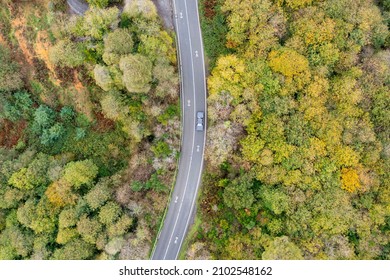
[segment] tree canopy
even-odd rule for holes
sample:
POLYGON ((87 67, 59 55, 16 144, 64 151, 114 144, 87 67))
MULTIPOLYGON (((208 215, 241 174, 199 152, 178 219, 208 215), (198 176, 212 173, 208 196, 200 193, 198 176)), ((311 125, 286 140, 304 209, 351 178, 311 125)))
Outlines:
POLYGON ((208 82, 208 106, 209 126, 206 154, 206 173, 200 213, 201 223, 193 245, 203 243, 213 258, 260 259, 388 259, 389 231, 386 220, 389 215, 389 161, 388 151, 389 142, 387 121, 389 92, 389 45, 385 38, 389 38, 388 24, 385 19, 385 4, 379 8, 376 1, 333 0, 329 1, 261 0, 223 0, 214 2, 202 1, 202 17, 206 48, 215 59, 208 82), (224 35, 225 46, 217 50, 207 45, 215 34, 224 35))
POLYGON ((91 8, 83 15, 73 15, 65 7, 67 1, 34 1, 33 5, 27 1, 7 1, 7 5, 0 5, 0 259, 140 259, 147 259, 168 197, 168 188, 173 182, 180 142, 180 116, 175 44, 171 32, 162 26, 152 1, 130 1, 135 4, 120 11, 121 0, 87 0, 91 8))

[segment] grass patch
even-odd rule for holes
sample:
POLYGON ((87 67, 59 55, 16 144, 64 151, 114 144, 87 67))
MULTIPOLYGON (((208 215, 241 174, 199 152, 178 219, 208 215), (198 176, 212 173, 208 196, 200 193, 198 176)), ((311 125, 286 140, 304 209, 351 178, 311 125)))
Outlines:
POLYGON ((33 42, 37 39, 37 34, 39 31, 48 30, 50 29, 50 27, 47 20, 47 15, 45 14, 41 14, 37 15, 34 11, 34 13, 30 13, 26 18, 27 18, 27 27, 28 25, 27 32, 27 37, 29 41, 29 42, 33 42))

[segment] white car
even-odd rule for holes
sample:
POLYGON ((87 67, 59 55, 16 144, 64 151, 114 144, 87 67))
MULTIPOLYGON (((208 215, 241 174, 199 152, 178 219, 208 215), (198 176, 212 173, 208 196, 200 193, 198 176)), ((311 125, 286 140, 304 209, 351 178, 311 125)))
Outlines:
POLYGON ((197 113, 197 117, 196 130, 199 131, 203 131, 204 129, 204 112, 202 111, 198 111, 197 113))

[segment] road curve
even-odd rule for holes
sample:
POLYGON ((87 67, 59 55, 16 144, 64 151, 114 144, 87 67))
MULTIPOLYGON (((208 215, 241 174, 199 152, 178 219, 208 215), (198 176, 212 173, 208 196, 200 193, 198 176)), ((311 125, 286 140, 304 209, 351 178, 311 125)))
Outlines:
MULTIPOLYGON (((152 260, 177 259, 191 220, 194 215, 196 199, 200 183, 203 165, 207 115, 206 110, 206 83, 203 46, 199 18, 197 0, 172 0, 174 9, 176 34, 179 57, 181 80, 182 137, 181 151, 176 181, 162 229, 159 233, 151 258, 152 260), (205 112, 204 121, 204 131, 195 131, 196 114, 199 110, 205 112)), ((88 9, 88 5, 77 0, 67 0, 70 7, 76 14, 83 14, 88 9)))
POLYGON ((84 14, 88 9, 89 8, 88 4, 84 1, 76 0, 67 0, 67 2, 72 11, 77 14, 80 15, 84 14))
POLYGON ((206 123, 203 131, 195 131, 196 112, 201 111, 205 112, 205 116, 204 120, 207 120, 206 107, 206 88, 204 59, 202 38, 201 34, 198 10, 198 4, 197 0, 173 0, 178 51, 179 55, 181 80, 182 131, 182 141, 178 172, 175 187, 172 194, 167 214, 161 231, 158 237, 157 243, 152 255, 151 259, 160 260, 168 259, 172 260, 177 259, 181 247, 186 235, 191 219, 194 214, 196 198, 201 178, 204 154, 206 123))

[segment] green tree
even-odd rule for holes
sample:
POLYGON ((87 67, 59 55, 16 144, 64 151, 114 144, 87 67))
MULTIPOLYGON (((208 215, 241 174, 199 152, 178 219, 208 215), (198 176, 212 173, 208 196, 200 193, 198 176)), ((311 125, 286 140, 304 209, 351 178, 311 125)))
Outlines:
POLYGON ((25 190, 29 190, 43 185, 44 187, 48 183, 47 172, 49 165, 49 157, 44 154, 40 154, 26 167, 22 168, 18 171, 12 174, 8 182, 11 185, 17 188, 25 190))
POLYGON ((8 186, 10 187, 8 187, 3 188, 0 192, 0 208, 5 209, 9 209, 16 208, 19 204, 22 200, 23 202, 27 195, 27 194, 24 189, 20 189, 8 186))
POLYGON ((132 218, 125 214, 121 214, 123 215, 114 223, 108 226, 107 232, 110 237, 121 236, 122 236, 132 228, 134 220, 132 218))
POLYGON ((129 30, 127 29, 119 28, 108 34, 104 39, 104 51, 108 53, 112 53, 120 55, 124 55, 129 54, 133 51, 133 41, 132 36, 129 30))
POLYGON ((153 152, 156 157, 160 157, 164 158, 170 155, 172 151, 171 150, 169 146, 166 142, 162 141, 158 141, 156 144, 151 147, 151 151, 153 152))
POLYGON ((13 94, 11 98, 3 100, 2 109, 0 113, 0 116, 14 122, 19 120, 22 118, 26 119, 30 118, 30 116, 33 110, 32 109, 33 102, 31 99, 30 94, 26 91, 18 91, 13 94))
POLYGON ((67 123, 71 122, 75 118, 76 114, 72 107, 69 106, 65 106, 61 108, 60 115, 61 120, 62 120, 67 123))
POLYGON ((111 76, 111 74, 108 67, 97 64, 96 64, 93 72, 95 80, 97 85, 101 87, 103 90, 108 91, 114 88, 114 81, 111 76))
POLYGON ((65 244, 78 237, 79 235, 76 228, 60 228, 57 234, 56 241, 56 243, 61 244, 65 244))
POLYGON ((17 212, 17 217, 20 222, 25 226, 33 230, 36 234, 45 233, 49 234, 53 233, 56 228, 57 221, 58 209, 54 208, 50 203, 46 197, 42 197, 38 202, 36 199, 29 199, 25 204, 20 206, 17 212))
POLYGON ((107 202, 112 195, 112 192, 109 185, 111 183, 107 180, 102 179, 86 194, 85 199, 89 207, 93 210, 95 210, 99 208, 107 202))
POLYGON ((103 8, 107 7, 110 1, 111 0, 87 0, 87 1, 91 6, 99 8, 103 8))
POLYGON ((167 62, 163 61, 157 61, 157 62, 153 69, 153 78, 159 82, 156 88, 156 96, 164 98, 169 97, 174 98, 178 92, 176 91, 178 84, 178 75, 175 71, 174 67, 167 62))
POLYGON ((68 39, 64 39, 57 42, 54 46, 49 49, 49 58, 52 63, 64 67, 76 67, 82 65, 85 59, 85 57, 80 47, 77 43, 73 42, 68 39))
POLYGON ((311 3, 317 1, 315 0, 278 0, 279 3, 283 3, 284 1, 284 4, 293 9, 296 9, 301 8, 308 5, 313 4, 311 3))
POLYGON ((28 169, 26 168, 22 168, 17 172, 12 175, 8 182, 11 185, 21 189, 26 189, 28 190, 33 188, 36 186, 29 180, 28 173, 28 169))
POLYGON ((48 128, 54 124, 55 118, 55 112, 49 107, 45 105, 41 105, 35 110, 34 115, 34 119, 33 128, 36 132, 40 132, 43 129, 48 128))
POLYGON ((17 226, 13 226, 8 228, 1 232, 0 237, 0 259, 9 259, 7 260, 18 258, 27 258, 31 254, 33 247, 33 236, 23 231, 17 226))
POLYGON ((162 183, 157 173, 158 172, 154 173, 150 176, 149 180, 147 180, 144 186, 146 190, 150 190, 151 189, 157 191, 165 191, 167 190, 166 186, 162 183))
POLYGON ((132 55, 123 56, 120 60, 119 66, 123 73, 123 82, 126 88, 130 92, 144 93, 148 92, 151 86, 150 84, 152 80, 152 64, 150 60, 146 57, 138 54, 132 55))
POLYGON ((228 32, 228 28, 226 24, 226 14, 221 11, 221 5, 225 1, 218 0, 216 5, 213 8, 213 16, 209 16, 209 4, 213 5, 215 3, 205 0, 198 2, 200 3, 199 8, 200 8, 201 24, 205 52, 210 59, 210 70, 215 66, 215 62, 219 54, 227 55, 229 51, 226 46, 226 33, 228 32))
POLYGON ((22 225, 26 227, 30 227, 34 217, 33 216, 35 212, 36 201, 32 199, 29 199, 22 205, 18 208, 17 213, 17 219, 22 225))
POLYGON ((65 133, 65 129, 62 124, 58 123, 57 123, 48 129, 44 129, 40 138, 42 144, 47 146, 52 144, 56 141, 60 139, 65 133))
POLYGON ((83 240, 91 244, 95 244, 99 233, 103 230, 102 225, 98 220, 96 217, 89 218, 87 215, 83 215, 77 223, 77 229, 78 233, 82 236, 83 240))
POLYGON ((0 232, 4 230, 6 227, 6 216, 4 211, 0 211, 0 232))
POLYGON ((172 55, 175 51, 173 44, 174 43, 172 37, 165 31, 161 31, 159 32, 147 29, 139 35, 141 41, 138 47, 138 52, 143 55, 149 58, 153 63, 158 59, 167 59, 171 63, 176 63, 176 57, 172 55))
POLYGON ((278 189, 262 188, 260 192, 261 194, 262 201, 264 206, 273 212, 274 214, 279 215, 283 213, 288 211, 290 203, 289 198, 283 191, 278 189))
POLYGON ((65 166, 63 174, 62 179, 63 180, 72 186, 77 189, 84 185, 90 185, 96 177, 98 173, 98 168, 93 162, 93 161, 88 159, 88 160, 72 162, 69 163, 65 166))
POLYGON ((117 221, 117 220, 121 214, 122 210, 122 208, 116 203, 112 201, 110 201, 100 208, 99 215, 99 220, 102 224, 109 225, 110 225, 117 221))
POLYGON ((228 0, 223 2, 222 11, 228 14, 227 19, 227 23, 229 30, 226 36, 227 42, 226 44, 229 48, 236 49, 250 59, 263 56, 266 51, 277 45, 278 37, 282 37, 285 31, 284 25, 286 20, 281 12, 272 3, 272 1, 266 0, 261 1, 253 0, 242 1, 238 0, 228 0))
POLYGON ((55 250, 53 255, 53 259, 58 260, 79 260, 90 259, 93 255, 95 251, 94 246, 80 239, 74 239, 66 244, 62 247, 55 250))
POLYGON ((115 120, 113 121, 125 120, 126 116, 126 114, 129 110, 122 101, 122 97, 119 92, 113 91, 111 91, 103 97, 100 102, 102 107, 102 110, 105 116, 110 119, 115 120))
POLYGON ((124 11, 127 15, 131 17, 135 17, 141 14, 144 17, 148 19, 153 19, 157 17, 157 10, 154 4, 151 0, 133 0, 135 1, 128 2, 125 6, 124 11))
POLYGON ((226 205, 233 208, 237 210, 244 208, 250 208, 255 200, 252 189, 253 183, 253 179, 251 175, 245 175, 236 178, 229 182, 227 186, 224 188, 223 195, 223 199, 226 205))
POLYGON ((79 214, 76 208, 74 207, 68 207, 61 211, 60 215, 59 213, 59 217, 58 224, 59 228, 65 228, 72 227, 76 225, 79 217, 79 214))
POLYGON ((242 153, 244 157, 244 159, 254 162, 258 162, 262 159, 260 155, 261 150, 264 148, 265 141, 260 138, 259 136, 255 135, 249 135, 240 142, 242 146, 242 153))
POLYGON ((40 235, 36 235, 34 239, 33 254, 31 255, 31 259, 34 260, 46 260, 50 258, 52 252, 50 249, 50 244, 53 244, 54 240, 53 241, 52 236, 44 234, 38 234, 40 235))
POLYGON ((84 34, 98 40, 102 40, 105 34, 112 30, 114 30, 117 28, 119 21, 119 12, 118 8, 114 7, 106 9, 100 9, 92 7, 84 14, 83 22, 82 26, 84 34))
POLYGON ((272 242, 266 249, 262 255, 262 259, 267 260, 302 260, 303 258, 302 253, 298 247, 298 246, 291 242, 287 236, 284 236, 280 237, 276 237, 272 242))

